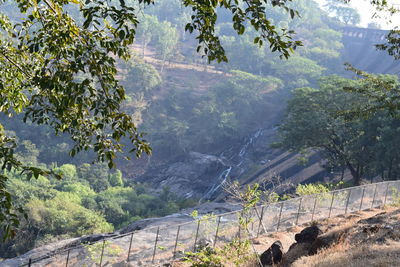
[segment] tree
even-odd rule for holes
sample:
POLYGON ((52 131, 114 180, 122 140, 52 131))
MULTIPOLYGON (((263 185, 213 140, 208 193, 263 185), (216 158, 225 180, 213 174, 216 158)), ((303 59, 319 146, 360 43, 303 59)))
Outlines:
POLYGON ((390 110, 377 108, 373 98, 363 93, 371 88, 378 88, 373 82, 374 80, 393 84, 399 87, 399 81, 395 76, 385 75, 370 75, 370 80, 365 79, 351 80, 334 76, 321 79, 319 89, 305 88, 295 89, 293 98, 289 102, 286 115, 279 129, 281 139, 280 146, 300 152, 306 152, 312 150, 320 152, 327 162, 326 167, 342 170, 347 167, 353 177, 355 184, 359 184, 362 178, 372 178, 379 175, 383 179, 393 179, 400 170, 400 154, 396 144, 400 141, 398 135, 400 122, 398 108, 392 109, 392 116, 390 116, 390 110))
POLYGON ((347 4, 340 1, 334 0, 328 0, 326 6, 328 9, 328 11, 334 14, 336 18, 347 25, 355 25, 359 24, 361 19, 359 14, 356 9, 349 7, 347 4))
POLYGON ((30 225, 38 231, 43 231, 47 234, 53 235, 68 234, 72 236, 79 236, 94 233, 108 232, 113 231, 113 228, 100 214, 85 208, 80 205, 81 200, 77 195, 65 192, 59 192, 56 197, 50 200, 44 201, 33 198, 27 205, 29 215, 30 225))
MULTIPOLYGON (((130 146, 127 150, 139 156, 143 153, 151 153, 150 146, 138 131, 132 118, 120 110, 121 103, 125 98, 124 90, 116 78, 115 56, 125 59, 129 58, 129 45, 133 42, 138 22, 137 7, 122 1, 105 1, 95 0, 83 2, 76 0, 42 0, 36 1, 23 0, 14 2, 17 7, 12 10, 12 16, 21 18, 13 21, 7 14, 0 14, 0 27, 1 31, 0 46, 0 111, 10 116, 20 113, 24 114, 24 121, 42 125, 49 125, 57 133, 65 133, 70 135, 75 144, 69 153, 73 156, 80 151, 93 149, 97 154, 98 161, 108 161, 109 167, 113 167, 116 154, 123 151, 122 139, 128 139, 130 146), (76 14, 76 20, 69 14, 76 14)), ((222 8, 232 12, 233 26, 238 34, 243 34, 247 22, 259 32, 254 41, 260 45, 264 42, 269 43, 272 50, 278 52, 285 58, 301 43, 292 39, 293 32, 287 30, 279 31, 264 15, 264 1, 251 1, 244 8, 241 2, 221 1, 190 1, 182 0, 183 5, 192 9, 193 13, 192 20, 187 24, 185 29, 190 32, 196 32, 200 47, 204 47, 204 54, 210 60, 222 61, 227 59, 214 29, 217 18, 217 9, 222 8)), ((0 126, 0 157, 3 169, 13 169, 22 171, 29 176, 49 175, 60 176, 48 170, 27 166, 14 157, 14 151, 17 145, 15 139, 6 135, 4 129, 0 126)), ((0 225, 5 233, 5 239, 13 234, 13 227, 18 226, 18 219, 9 194, 6 189, 6 175, 0 175, 0 225)), ((286 6, 286 1, 271 1, 270 5, 287 10, 292 18, 296 15, 295 11, 286 6)), ((153 0, 138 0, 138 4, 151 5, 153 0)), ((1 0, 0 5, 7 1, 1 0)))
POLYGON ((115 187, 118 186, 123 186, 122 172, 120 170, 116 170, 116 172, 111 174, 109 174, 109 183, 112 184, 110 185, 115 187))
POLYGON ((149 44, 154 37, 155 33, 155 25, 159 24, 157 17, 149 15, 144 15, 139 26, 138 25, 138 30, 136 34, 137 39, 141 40, 142 46, 142 57, 144 57, 146 48, 148 44, 149 44))
POLYGON ((276 71, 278 77, 289 80, 288 85, 292 88, 294 88, 308 85, 322 75, 326 69, 320 66, 314 61, 310 59, 304 57, 298 56, 293 56, 288 60, 284 62, 275 61, 271 68, 276 71))
POLYGON ((254 74, 261 75, 263 63, 263 60, 265 56, 265 48, 261 47, 254 46, 252 39, 249 34, 245 34, 240 38, 236 38, 232 36, 222 36, 221 39, 223 42, 224 46, 227 50, 227 54, 229 58, 229 66, 235 69, 238 69, 253 73, 254 74))
POLYGON ((109 187, 110 187, 109 176, 110 175, 106 167, 102 164, 96 164, 92 165, 85 163, 78 167, 77 172, 78 172, 78 176, 85 181, 89 183, 90 187, 96 192, 99 192, 105 190, 109 187))
POLYGON ((292 99, 289 101, 285 117, 279 128, 281 139, 280 146, 289 149, 300 152, 307 152, 311 150, 316 150, 321 152, 323 157, 327 160, 329 165, 333 167, 344 167, 349 169, 354 179, 355 184, 359 184, 366 163, 363 155, 368 155, 367 148, 361 149, 361 143, 364 132, 361 120, 349 121, 337 114, 342 111, 358 105, 365 99, 355 94, 344 92, 342 88, 346 86, 361 86, 358 82, 335 76, 321 79, 319 85, 319 89, 307 88, 299 88, 294 91, 292 99))
POLYGON ((161 71, 162 73, 166 60, 169 60, 177 54, 177 46, 179 38, 179 35, 176 29, 172 27, 171 23, 165 21, 157 25, 156 34, 156 48, 160 57, 162 61, 161 71))
POLYGON ((134 59, 129 61, 126 65, 127 74, 124 77, 123 83, 127 94, 132 96, 136 93, 144 93, 148 94, 152 90, 159 86, 161 84, 162 80, 159 73, 152 65, 147 63, 140 59, 135 57, 134 59))

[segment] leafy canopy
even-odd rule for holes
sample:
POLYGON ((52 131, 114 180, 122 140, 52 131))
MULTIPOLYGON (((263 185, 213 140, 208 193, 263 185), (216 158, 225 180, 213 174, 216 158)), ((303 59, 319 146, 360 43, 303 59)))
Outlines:
MULTIPOLYGON (((368 75, 369 79, 352 80, 334 76, 321 79, 319 89, 309 88, 300 88, 295 90, 293 98, 289 101, 285 116, 279 130, 281 139, 279 146, 296 151, 308 153, 318 151, 326 161, 325 166, 329 167, 331 171, 337 169, 343 171, 348 168, 355 184, 359 184, 362 178, 372 178, 380 175, 383 179, 387 178, 392 179, 398 171, 398 153, 396 147, 398 133, 399 117, 398 106, 390 110, 387 105, 379 106, 381 95, 375 95, 379 90, 376 83, 385 84, 391 84, 399 89, 399 81, 395 76, 385 75, 368 75)), ((390 96, 385 98, 390 101, 390 96)))

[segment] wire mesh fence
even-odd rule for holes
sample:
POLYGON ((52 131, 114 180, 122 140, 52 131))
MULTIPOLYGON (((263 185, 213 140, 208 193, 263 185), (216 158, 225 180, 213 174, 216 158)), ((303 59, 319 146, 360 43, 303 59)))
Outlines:
POLYGON ((162 227, 154 227, 115 236, 95 242, 54 252, 50 255, 43 256, 39 258, 32 258, 19 266, 110 266, 116 263, 123 263, 129 266, 149 266, 153 264, 157 265, 184 256, 186 251, 192 252, 205 245, 214 247, 231 241, 235 238, 255 237, 264 234, 283 230, 296 225, 358 211, 382 206, 388 204, 400 203, 400 181, 388 181, 379 183, 365 185, 291 199, 283 202, 271 203, 255 207, 244 215, 242 210, 214 215, 206 215, 199 219, 178 225, 162 227), (248 220, 248 229, 242 229, 239 220, 244 217, 248 220))

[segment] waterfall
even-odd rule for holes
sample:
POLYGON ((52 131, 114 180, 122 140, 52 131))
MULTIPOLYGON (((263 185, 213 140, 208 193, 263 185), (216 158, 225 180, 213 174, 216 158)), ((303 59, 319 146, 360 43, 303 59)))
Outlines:
POLYGON ((242 164, 244 160, 243 158, 246 153, 248 148, 254 141, 255 140, 263 133, 261 132, 265 129, 259 129, 259 130, 255 132, 252 136, 250 136, 241 148, 239 154, 238 152, 239 163, 236 164, 236 167, 240 167, 242 164))
MULTIPOLYGON (((215 192, 223 186, 228 178, 233 168, 238 167, 242 165, 244 161, 244 157, 249 147, 256 139, 262 135, 263 128, 259 129, 255 133, 245 140, 244 144, 241 146, 239 152, 231 157, 230 160, 232 160, 238 163, 235 163, 230 166, 222 171, 216 179, 214 184, 199 201, 200 202, 211 198, 215 192)), ((223 151, 220 156, 224 155, 223 151)), ((228 149, 231 150, 232 148, 228 149)))
POLYGON ((216 182, 206 194, 201 198, 199 202, 210 198, 226 181, 232 169, 232 166, 231 166, 226 169, 217 177, 216 182))

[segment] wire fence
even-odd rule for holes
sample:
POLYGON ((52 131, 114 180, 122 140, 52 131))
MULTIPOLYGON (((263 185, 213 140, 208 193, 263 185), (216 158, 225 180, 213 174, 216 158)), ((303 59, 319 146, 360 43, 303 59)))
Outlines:
POLYGON ((400 181, 390 181, 359 186, 291 199, 283 202, 271 203, 255 207, 246 215, 249 220, 248 229, 242 229, 239 219, 243 216, 243 210, 214 215, 206 215, 200 219, 177 225, 162 227, 154 227, 115 236, 94 242, 56 251, 49 255, 37 258, 32 258, 19 266, 110 266, 115 263, 122 263, 128 266, 148 266, 161 264, 183 256, 185 252, 194 251, 199 247, 206 244, 214 247, 231 241, 235 238, 242 238, 257 237, 264 234, 284 230, 293 226, 309 222, 367 209, 379 207, 400 202, 400 181))

